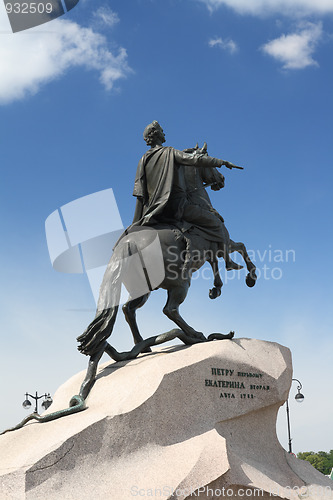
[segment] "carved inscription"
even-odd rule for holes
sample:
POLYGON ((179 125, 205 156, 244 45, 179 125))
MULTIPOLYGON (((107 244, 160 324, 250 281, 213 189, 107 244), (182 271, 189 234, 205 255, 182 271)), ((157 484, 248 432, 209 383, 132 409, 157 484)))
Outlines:
POLYGON ((259 372, 243 372, 228 368, 211 368, 210 378, 205 379, 205 387, 215 388, 219 389, 219 397, 226 399, 234 399, 238 398, 243 399, 255 399, 257 391, 269 391, 270 387, 263 382, 263 374, 259 372))

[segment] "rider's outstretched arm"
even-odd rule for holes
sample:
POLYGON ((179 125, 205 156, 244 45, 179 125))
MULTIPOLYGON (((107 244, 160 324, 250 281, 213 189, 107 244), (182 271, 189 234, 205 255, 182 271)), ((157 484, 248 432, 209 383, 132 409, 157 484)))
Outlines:
POLYGON ((212 157, 206 154, 185 153, 185 152, 174 149, 175 159, 176 163, 186 165, 197 167, 212 168, 218 168, 228 162, 223 161, 223 160, 212 157))

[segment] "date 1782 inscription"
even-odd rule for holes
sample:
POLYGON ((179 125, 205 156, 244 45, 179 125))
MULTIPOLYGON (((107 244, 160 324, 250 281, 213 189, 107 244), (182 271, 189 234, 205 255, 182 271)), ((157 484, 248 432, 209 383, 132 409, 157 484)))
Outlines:
POLYGON ((264 374, 257 372, 243 372, 228 368, 211 368, 211 378, 205 379, 205 386, 214 388, 223 389, 224 391, 220 391, 220 398, 233 399, 237 398, 244 399, 254 399, 257 391, 269 391, 270 389, 269 385, 265 385, 262 379, 264 374))

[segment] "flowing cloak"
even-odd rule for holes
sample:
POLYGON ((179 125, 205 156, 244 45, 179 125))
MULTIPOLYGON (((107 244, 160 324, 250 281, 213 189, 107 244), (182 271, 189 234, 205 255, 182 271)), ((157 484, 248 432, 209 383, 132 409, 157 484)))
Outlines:
MULTIPOLYGON (((172 192, 173 198, 178 196, 180 201, 186 203, 186 188, 184 179, 177 183, 177 192, 175 192, 174 177, 179 175, 179 168, 175 161, 174 148, 159 146, 151 149, 142 157, 138 165, 134 186, 133 194, 137 200, 133 223, 143 225, 151 225, 165 218, 166 209, 172 192)), ((173 213, 173 219, 180 220, 182 213, 182 203, 180 203, 176 213, 173 213)))
POLYGON ((215 179, 210 179, 214 168, 221 165, 220 161, 207 155, 193 155, 182 152, 170 147, 156 146, 144 154, 139 163, 136 174, 133 194, 137 199, 135 212, 132 225, 125 231, 131 231, 138 226, 152 226, 160 223, 171 225, 185 232, 191 229, 191 233, 209 240, 225 244, 228 237, 223 221, 212 207, 208 196, 202 184, 204 176, 196 174, 200 171, 206 171, 210 182, 215 179), (201 195, 201 204, 191 199, 188 192, 188 179, 185 181, 186 169, 193 170, 193 177, 196 194, 195 198, 201 195), (196 178, 200 176, 200 183, 196 178))

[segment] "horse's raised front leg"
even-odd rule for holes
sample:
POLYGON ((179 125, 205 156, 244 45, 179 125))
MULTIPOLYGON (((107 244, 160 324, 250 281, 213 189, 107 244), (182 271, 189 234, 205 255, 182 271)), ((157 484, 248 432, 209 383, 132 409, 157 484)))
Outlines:
POLYGON ((214 276, 214 286, 213 288, 209 290, 209 297, 210 299, 214 299, 220 296, 221 295, 221 291, 223 284, 222 280, 219 273, 218 261, 215 255, 214 258, 209 259, 208 261, 212 268, 214 276))
POLYGON ((232 240, 230 240, 230 253, 236 251, 240 253, 245 261, 248 272, 247 276, 246 277, 246 283, 248 287, 253 287, 256 283, 257 278, 256 273, 256 267, 249 257, 245 246, 244 243, 240 242, 235 242, 232 240))
MULTIPOLYGON (((150 294, 149 293, 135 299, 130 299, 123 305, 122 309, 126 320, 131 330, 135 345, 143 341, 143 339, 140 333, 136 320, 136 310, 144 305, 148 299, 150 294)), ((150 346, 148 347, 142 352, 151 352, 150 346)))
POLYGON ((168 291, 168 297, 167 302, 163 310, 163 312, 167 317, 173 321, 190 337, 204 341, 208 340, 202 333, 195 330, 190 326, 184 320, 179 313, 179 306, 185 299, 188 291, 189 285, 188 283, 184 283, 176 287, 170 288, 168 291))

